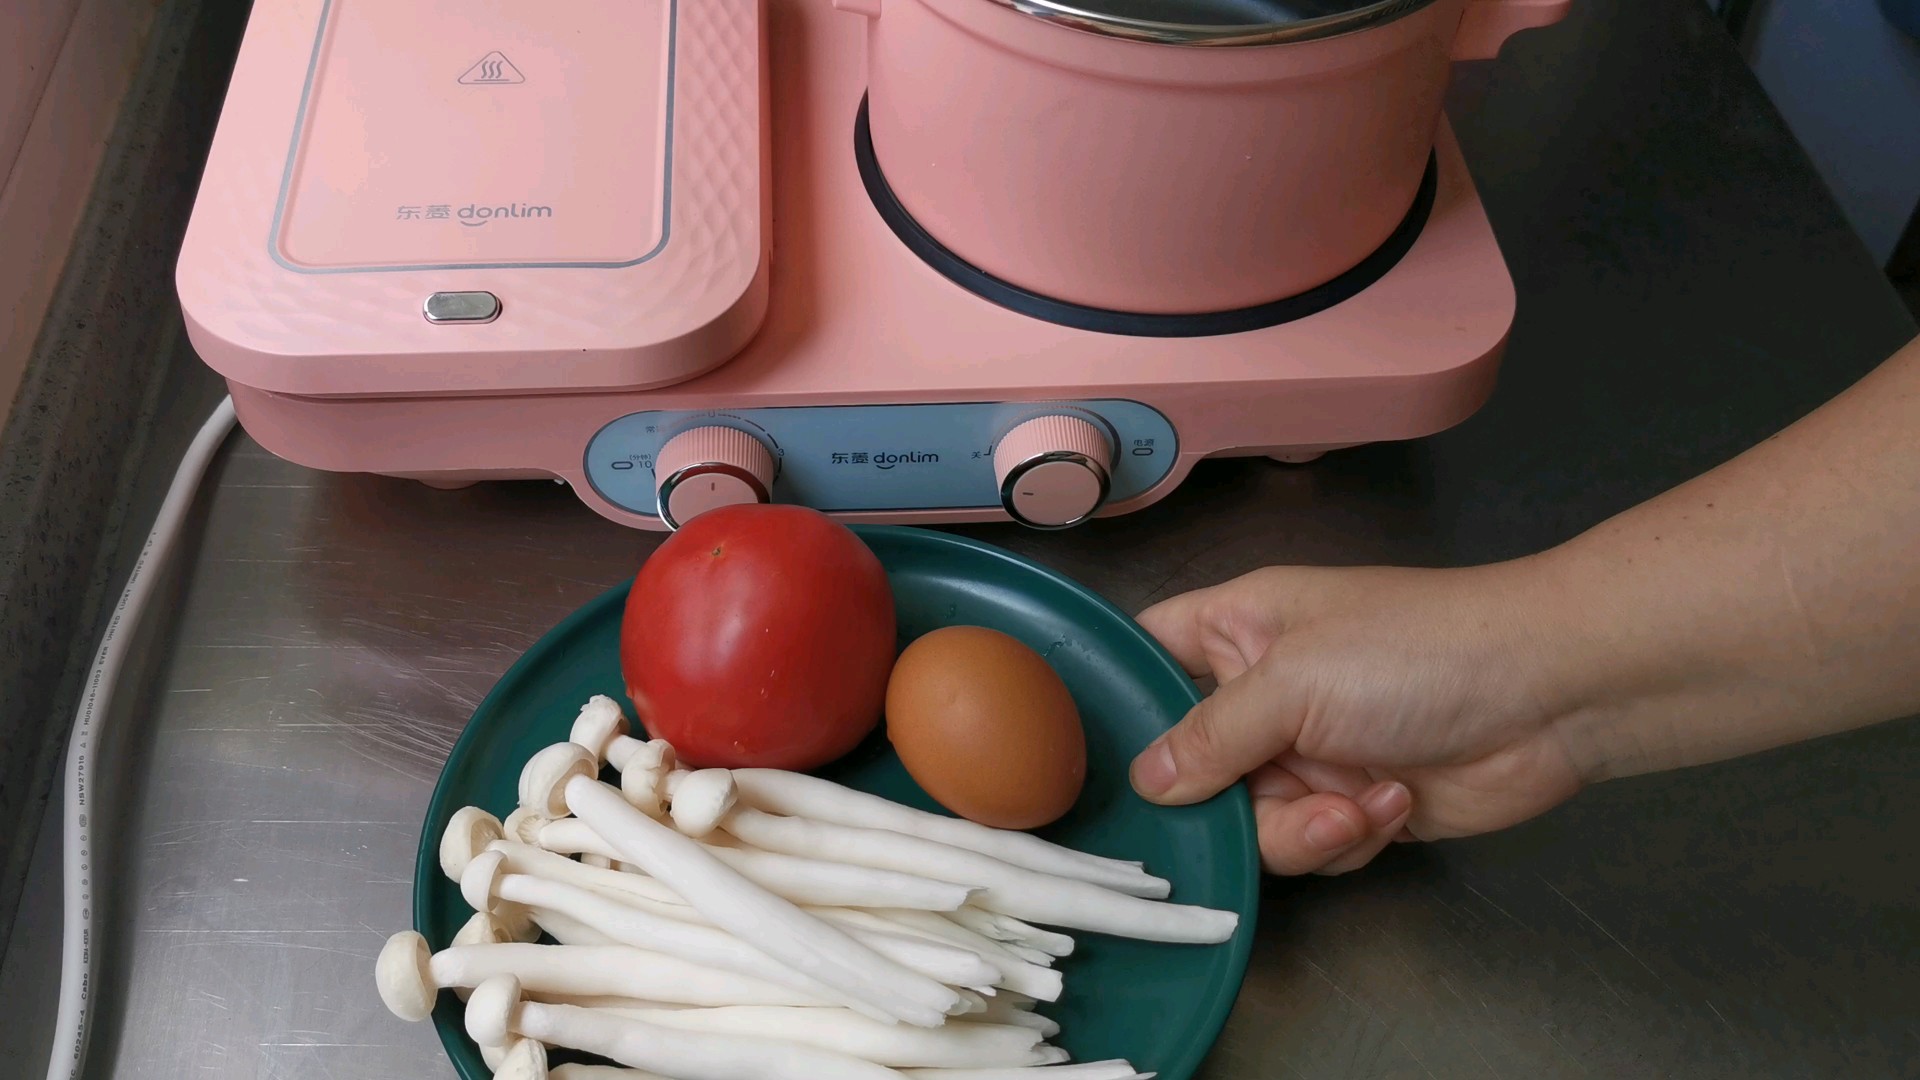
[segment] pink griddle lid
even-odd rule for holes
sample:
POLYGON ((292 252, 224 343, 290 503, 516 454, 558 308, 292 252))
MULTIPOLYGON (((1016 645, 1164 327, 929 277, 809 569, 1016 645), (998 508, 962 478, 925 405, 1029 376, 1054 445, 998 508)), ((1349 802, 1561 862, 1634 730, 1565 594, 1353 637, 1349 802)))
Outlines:
POLYGON ((684 381, 726 362, 756 334, 766 309, 770 249, 763 4, 677 0, 573 0, 557 5, 513 0, 282 0, 254 8, 183 247, 176 280, 191 339, 205 361, 230 379, 265 391, 318 397, 645 389, 684 381))

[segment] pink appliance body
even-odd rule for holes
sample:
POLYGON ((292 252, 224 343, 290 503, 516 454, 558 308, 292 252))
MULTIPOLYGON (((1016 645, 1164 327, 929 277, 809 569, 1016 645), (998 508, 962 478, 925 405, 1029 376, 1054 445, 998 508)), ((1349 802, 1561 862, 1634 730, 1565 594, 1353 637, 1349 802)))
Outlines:
POLYGON ((515 0, 279 0, 254 7, 175 274, 185 319, 203 358, 225 376, 263 390, 314 395, 546 392, 571 388, 641 388, 678 382, 723 363, 755 333, 766 308, 768 257, 764 44, 756 1, 580 0, 535 6, 515 0), (441 290, 489 291, 512 312, 486 324, 433 324, 421 316, 424 297, 441 290))
POLYGON ((1218 312, 1260 305, 1309 290, 1351 269, 1386 240, 1412 206, 1430 156, 1452 60, 1492 55, 1508 32, 1559 17, 1567 0, 1439 0, 1387 22, 1323 39, 1249 46, 1173 45, 1111 37, 1037 18, 991 0, 833 0, 870 18, 868 62, 874 149, 900 201, 944 247, 996 277, 1042 295, 1100 309, 1146 313, 1218 312))
POLYGON ((1248 332, 1196 337, 1138 337, 1069 328, 1000 307, 955 284, 906 248, 877 212, 855 165, 854 128, 866 90, 866 25, 812 0, 577 0, 599 26, 558 22, 552 8, 497 0, 288 0, 255 7, 179 268, 179 288, 195 348, 228 381, 244 428, 269 451, 315 468, 413 478, 443 487, 490 479, 558 478, 605 517, 639 528, 665 529, 651 487, 663 443, 696 427, 733 427, 767 447, 774 461, 773 495, 855 520, 908 523, 1004 520, 994 465, 995 440, 1029 418, 1063 412, 1093 421, 1113 440, 1113 489, 1099 516, 1135 511, 1165 496, 1205 457, 1304 457, 1329 448, 1426 436, 1468 418, 1489 395, 1516 304, 1510 278, 1450 132, 1438 128, 1433 206, 1410 249, 1360 294, 1303 318, 1248 332), (372 65, 333 64, 329 26, 348 5, 360 5, 365 40, 383 39, 434 78, 410 85, 372 65), (554 216, 489 220, 535 233, 481 247, 465 233, 395 238, 400 229, 450 226, 468 206, 551 205, 554 216), (487 293, 499 304, 487 319, 434 323, 421 314, 429 295, 487 293), (498 52, 523 82, 463 84, 462 73, 498 52), (463 170, 422 160, 464 153, 468 175, 498 182, 439 195, 463 170), (524 91, 548 79, 562 86, 536 104, 482 97, 524 91), (557 225, 570 206, 604 226, 570 233, 557 225), (661 170, 608 184, 598 169, 649 169, 661 170), (414 205, 450 207, 451 219, 404 216, 414 205), (646 261, 626 261, 656 231, 664 239, 646 261), (422 125, 447 134, 396 143, 422 125), (371 113, 414 109, 411 125, 371 113), (422 184, 387 174, 396 159, 422 184))

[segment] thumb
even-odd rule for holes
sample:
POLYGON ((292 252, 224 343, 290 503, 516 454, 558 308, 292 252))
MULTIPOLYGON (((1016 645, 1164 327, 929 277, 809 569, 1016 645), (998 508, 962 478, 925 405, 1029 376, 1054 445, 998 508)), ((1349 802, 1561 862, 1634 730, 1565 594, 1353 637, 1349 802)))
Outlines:
POLYGON ((1291 748, 1299 733, 1305 709, 1289 681, 1274 676, 1275 664, 1261 661, 1223 686, 1135 758, 1130 774, 1135 791, 1151 801, 1171 805, 1189 804, 1210 798, 1262 764, 1273 760, 1291 748))

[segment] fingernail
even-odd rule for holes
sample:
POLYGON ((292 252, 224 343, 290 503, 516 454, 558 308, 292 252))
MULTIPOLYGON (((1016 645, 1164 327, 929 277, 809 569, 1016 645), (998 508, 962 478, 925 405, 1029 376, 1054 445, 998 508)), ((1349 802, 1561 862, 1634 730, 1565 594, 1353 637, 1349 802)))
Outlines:
POLYGON ((1136 791, 1149 799, 1163 794, 1172 788, 1177 778, 1176 768, 1170 748, 1163 739, 1154 743, 1135 758, 1131 771, 1131 780, 1136 791))
POLYGON ((1411 802, 1410 790, 1403 784, 1396 782, 1384 782, 1365 792, 1360 802, 1370 821, 1377 827, 1384 827, 1405 813, 1411 802))
POLYGON ((1359 838, 1360 830, 1348 817, 1338 811, 1329 809, 1321 812, 1309 820, 1304 830, 1305 839, 1315 848, 1325 852, 1333 852, 1349 846, 1359 838))

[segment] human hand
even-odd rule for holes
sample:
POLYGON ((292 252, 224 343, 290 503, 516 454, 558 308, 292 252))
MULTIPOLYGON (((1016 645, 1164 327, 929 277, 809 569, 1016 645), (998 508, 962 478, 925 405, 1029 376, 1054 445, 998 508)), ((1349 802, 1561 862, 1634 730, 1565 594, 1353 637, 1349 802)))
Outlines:
POLYGON ((1263 863, 1274 874, 1342 873, 1364 865, 1394 839, 1431 839, 1477 834, 1517 823, 1560 803, 1582 787, 1582 773, 1555 723, 1564 699, 1545 673, 1556 665, 1537 662, 1553 633, 1535 618, 1543 588, 1528 562, 1462 570, 1273 568, 1163 602, 1139 619, 1194 676, 1213 676, 1220 688, 1134 761, 1133 784, 1147 798, 1172 805, 1201 801, 1246 775, 1253 798, 1263 863))

